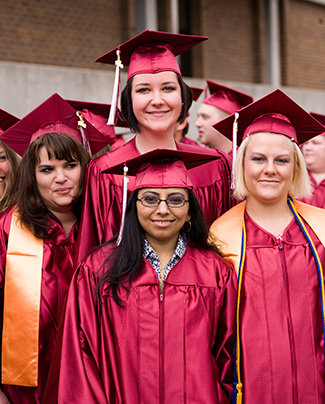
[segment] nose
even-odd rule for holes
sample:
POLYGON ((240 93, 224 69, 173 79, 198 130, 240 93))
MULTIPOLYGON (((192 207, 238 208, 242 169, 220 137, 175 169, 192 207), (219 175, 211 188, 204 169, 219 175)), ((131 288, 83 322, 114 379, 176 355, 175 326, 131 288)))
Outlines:
POLYGON ((167 214, 169 212, 169 208, 165 200, 161 200, 160 204, 157 207, 157 213, 163 214, 167 214))
POLYGON ((65 182, 67 178, 66 177, 64 170, 57 170, 56 173, 56 179, 55 177, 56 182, 61 183, 65 182))
POLYGON ((197 120, 195 121, 195 125, 198 129, 201 125, 201 118, 199 117, 197 117, 197 120))
POLYGON ((271 160, 266 162, 264 171, 266 174, 273 175, 276 171, 275 165, 273 161, 272 162, 271 160))
POLYGON ((152 104, 155 105, 162 104, 163 102, 163 98, 161 93, 158 89, 157 91, 153 91, 152 104))

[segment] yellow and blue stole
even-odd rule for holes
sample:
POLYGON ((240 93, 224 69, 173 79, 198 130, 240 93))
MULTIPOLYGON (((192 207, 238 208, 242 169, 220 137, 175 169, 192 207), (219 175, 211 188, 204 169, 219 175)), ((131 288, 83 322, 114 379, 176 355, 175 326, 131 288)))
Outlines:
MULTIPOLYGON (((244 217, 246 203, 242 202, 231 209, 215 221, 212 225, 210 229, 211 234, 216 237, 215 241, 224 255, 225 259, 233 263, 237 273, 238 284, 236 308, 235 352, 234 370, 235 376, 234 384, 235 388, 233 393, 232 402, 237 404, 241 404, 243 399, 243 385, 241 377, 240 326, 240 301, 245 260, 246 248, 246 229, 244 217)), ((302 218, 307 222, 325 248, 325 226, 323 225, 325 221, 325 209, 317 208, 301 202, 295 201, 289 196, 287 202, 296 220, 307 240, 314 256, 317 269, 320 288, 321 307, 324 343, 325 345, 325 304, 324 281, 323 269, 315 246, 304 224, 302 218)))

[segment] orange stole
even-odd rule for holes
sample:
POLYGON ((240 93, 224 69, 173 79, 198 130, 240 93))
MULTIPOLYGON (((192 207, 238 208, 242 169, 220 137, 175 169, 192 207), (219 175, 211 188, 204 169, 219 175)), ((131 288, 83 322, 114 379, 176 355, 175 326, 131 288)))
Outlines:
POLYGON ((6 262, 4 297, 3 330, 2 341, 2 384, 19 385, 33 387, 38 385, 39 328, 39 318, 43 252, 43 240, 37 238, 28 230, 18 223, 18 213, 15 208, 13 212, 8 242, 6 262))
MULTIPOLYGON (((225 256, 225 259, 233 263, 237 273, 238 274, 241 246, 243 219, 246 205, 245 201, 232 208, 215 221, 211 226, 210 231, 217 239, 216 241, 222 252, 225 256)), ((300 215, 310 226, 324 247, 325 247, 325 209, 318 208, 295 200, 293 202, 296 209, 300 215)))

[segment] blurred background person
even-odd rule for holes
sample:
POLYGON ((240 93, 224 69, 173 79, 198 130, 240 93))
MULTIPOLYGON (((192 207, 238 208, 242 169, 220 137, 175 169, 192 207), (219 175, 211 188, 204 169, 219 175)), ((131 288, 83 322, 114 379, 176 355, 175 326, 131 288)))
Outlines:
MULTIPOLYGON (((325 208, 325 132, 313 138, 302 144, 301 148, 307 167, 312 187, 312 196, 307 198, 300 199, 301 201, 321 208, 325 208)), ((325 125, 325 116, 320 114, 312 113, 310 114, 319 121, 323 125, 325 125)))
POLYGON ((251 103, 254 99, 249 95, 234 89, 209 80, 207 80, 207 85, 210 95, 203 100, 198 110, 195 125, 198 130, 198 138, 200 143, 209 147, 220 150, 229 155, 232 151, 232 141, 217 130, 212 126, 229 115, 239 110, 243 107, 251 103))

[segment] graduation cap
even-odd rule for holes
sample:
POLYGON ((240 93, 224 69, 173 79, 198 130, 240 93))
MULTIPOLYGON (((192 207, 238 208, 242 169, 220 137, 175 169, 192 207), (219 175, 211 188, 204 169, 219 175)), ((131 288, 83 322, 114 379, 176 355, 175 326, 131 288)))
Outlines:
POLYGON ((109 124, 114 124, 117 105, 117 98, 119 87, 120 71, 124 66, 128 66, 128 72, 127 81, 136 74, 151 73, 157 73, 165 71, 172 71, 181 75, 180 68, 176 59, 176 56, 190 49, 201 42, 208 39, 208 37, 201 36, 177 34, 158 31, 146 30, 115 48, 107 53, 96 59, 96 62, 111 64, 116 66, 115 77, 112 100, 112 107, 109 119, 109 124))
MULTIPOLYGON (((311 117, 312 116, 323 125, 325 126, 325 115, 317 113, 311 112, 310 113, 311 117)), ((322 135, 325 135, 325 129, 324 127, 324 133, 323 131, 322 135)))
POLYGON ((241 143, 248 135, 259 132, 267 132, 281 134, 287 136, 298 144, 300 144, 324 132, 324 126, 314 118, 305 110, 278 88, 272 92, 220 121, 212 126, 233 142, 233 171, 236 154, 237 142, 241 143))
MULTIPOLYGON (((110 104, 75 100, 68 100, 64 100, 71 105, 74 109, 81 112, 84 118, 89 122, 105 136, 108 140, 108 144, 113 144, 117 138, 114 129, 113 125, 107 125, 108 117, 110 109, 110 104)), ((128 127, 127 121, 123 120, 121 113, 118 109, 117 114, 117 122, 115 126, 122 127, 128 127)))
POLYGON ((19 121, 19 118, 18 118, 13 115, 2 109, 0 109, 0 134, 4 132, 4 131, 8 129, 17 122, 19 121))
POLYGON ((0 135, 0 139, 20 155, 24 154, 28 147, 36 138, 45 133, 55 132, 67 134, 71 136, 85 146, 86 149, 94 155, 109 143, 109 140, 95 127, 59 95, 55 93, 32 111, 0 135))
POLYGON ((191 92, 192 90, 192 95, 193 101, 197 101, 200 96, 204 90, 203 88, 196 87, 190 86, 191 92))
POLYGON ((207 84, 210 94, 210 95, 203 100, 203 103, 209 105, 213 106, 229 114, 231 114, 239 110, 243 107, 253 102, 253 98, 249 95, 242 92, 218 83, 208 80, 207 79, 207 84))
POLYGON ((155 150, 145 153, 122 163, 119 163, 103 171, 104 173, 117 174, 124 174, 123 197, 123 203, 121 225, 117 244, 119 244, 123 233, 125 212, 127 201, 127 185, 128 181, 127 174, 135 176, 134 190, 144 188, 183 188, 192 189, 193 185, 188 175, 188 170, 216 159, 221 158, 215 150, 194 150, 190 152, 181 151, 166 149, 155 149, 155 150))

